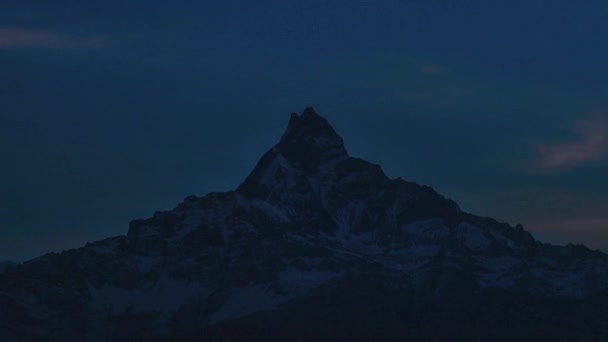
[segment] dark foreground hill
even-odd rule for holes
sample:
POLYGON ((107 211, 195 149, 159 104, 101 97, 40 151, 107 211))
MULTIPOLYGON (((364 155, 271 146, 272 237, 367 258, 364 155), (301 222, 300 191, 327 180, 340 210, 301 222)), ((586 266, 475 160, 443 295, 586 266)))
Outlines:
POLYGON ((52 253, 6 269, 0 276, 0 336, 1 340, 42 339, 103 341, 139 338, 149 339, 236 340, 384 339, 461 340, 608 340, 608 256, 581 246, 553 246, 539 242, 521 227, 462 212, 457 204, 426 187, 400 179, 389 179, 379 166, 348 155, 342 140, 326 120, 308 107, 301 115, 293 114, 281 140, 263 156, 249 176, 235 191, 188 197, 173 210, 157 212, 149 219, 132 221, 127 235, 102 240, 59 254, 52 253))

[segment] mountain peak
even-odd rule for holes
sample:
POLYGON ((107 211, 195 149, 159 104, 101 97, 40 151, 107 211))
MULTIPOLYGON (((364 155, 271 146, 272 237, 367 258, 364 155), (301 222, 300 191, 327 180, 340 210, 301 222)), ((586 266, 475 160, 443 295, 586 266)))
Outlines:
POLYGON ((327 120, 316 112, 313 107, 306 107, 301 114, 291 113, 287 128, 281 140, 282 141, 295 135, 300 136, 306 135, 309 138, 313 138, 321 136, 337 137, 341 139, 327 120))
POLYGON ((317 114, 316 112, 312 106, 309 106, 305 108, 302 114, 302 115, 307 116, 319 116, 318 112, 317 114))
POLYGON ((313 107, 307 107, 300 115, 293 113, 291 114, 288 126, 280 141, 274 148, 280 151, 287 160, 295 166, 306 170, 310 170, 332 160, 341 159, 348 157, 342 138, 338 135, 328 121, 316 112, 313 107))
POLYGON ((259 194, 263 192, 260 188, 265 188, 271 184, 275 186, 282 174, 287 170, 301 174, 315 174, 324 166, 336 164, 349 158, 342 139, 336 132, 327 120, 320 115, 311 107, 307 107, 301 114, 292 113, 287 127, 279 142, 260 159, 252 172, 237 190, 242 193, 259 194))

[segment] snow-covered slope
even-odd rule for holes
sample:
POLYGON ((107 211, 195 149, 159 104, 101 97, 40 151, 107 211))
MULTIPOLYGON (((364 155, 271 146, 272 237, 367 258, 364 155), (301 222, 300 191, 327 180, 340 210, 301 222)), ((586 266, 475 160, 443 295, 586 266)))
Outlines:
MULTIPOLYGON (((581 246, 556 247, 538 242, 520 226, 514 226, 462 212, 456 203, 436 193, 432 188, 398 179, 389 179, 379 166, 348 155, 342 140, 326 120, 308 107, 301 115, 292 114, 286 131, 279 142, 263 156, 249 176, 235 191, 188 197, 173 210, 155 213, 151 218, 132 221, 127 235, 107 239, 59 254, 49 254, 29 261, 0 273, 0 337, 59 338, 101 340, 142 336, 192 336, 205 333, 231 322, 252 319, 275 312, 296 316, 323 295, 363 303, 361 293, 351 294, 354 288, 366 289, 371 281, 379 290, 364 295, 378 298, 377 303, 407 294, 417 303, 437 303, 449 298, 460 298, 495 289, 518 295, 539 298, 580 301, 602 294, 608 287, 608 257, 581 246)), ((348 305, 342 304, 331 308, 339 315, 348 313, 348 305)))

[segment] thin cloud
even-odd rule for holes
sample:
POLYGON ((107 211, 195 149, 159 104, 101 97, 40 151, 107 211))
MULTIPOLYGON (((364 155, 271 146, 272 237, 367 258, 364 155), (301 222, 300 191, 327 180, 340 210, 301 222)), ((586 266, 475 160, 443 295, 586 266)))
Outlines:
POLYGON ((80 49, 94 49, 101 48, 107 45, 107 40, 99 36, 76 36, 54 31, 40 30, 34 30, 10 27, 0 27, 0 49, 19 49, 30 48, 79 50, 80 49))
POLYGON ((608 154, 608 120, 600 119, 601 120, 586 121, 577 123, 575 127, 578 139, 565 143, 549 144, 543 143, 534 145, 533 148, 537 156, 534 167, 534 171, 557 171, 576 167, 603 160, 608 154))
POLYGON ((571 233, 594 232, 603 233, 604 235, 608 235, 608 218, 602 217, 594 217, 590 218, 579 218, 563 219, 551 221, 544 221, 534 222, 532 225, 537 231, 547 233, 571 233))
POLYGON ((443 70, 443 68, 435 64, 428 64, 421 66, 420 71, 424 73, 431 74, 437 74, 442 72, 443 70))

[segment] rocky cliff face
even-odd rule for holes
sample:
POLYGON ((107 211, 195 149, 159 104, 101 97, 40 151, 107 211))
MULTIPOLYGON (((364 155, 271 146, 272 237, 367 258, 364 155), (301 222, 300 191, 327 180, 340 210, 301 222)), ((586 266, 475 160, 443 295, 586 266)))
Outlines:
POLYGON ((562 337, 583 327, 597 336, 608 333, 597 320, 607 313, 605 295, 608 285, 608 256, 581 246, 554 247, 537 241, 523 228, 462 212, 456 203, 435 192, 432 188, 398 179, 389 179, 379 166, 348 155, 342 140, 325 119, 309 107, 300 115, 293 113, 282 139, 263 156, 248 177, 235 191, 188 197, 173 210, 155 213, 151 218, 132 221, 127 235, 107 239, 59 254, 48 254, 0 272, 0 338, 49 338, 102 340, 143 337, 288 338, 294 336, 450 338, 451 334, 470 337, 511 336, 505 322, 532 337, 534 325, 543 327, 559 320, 553 309, 579 312, 579 322, 549 330, 562 337))

